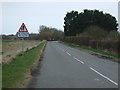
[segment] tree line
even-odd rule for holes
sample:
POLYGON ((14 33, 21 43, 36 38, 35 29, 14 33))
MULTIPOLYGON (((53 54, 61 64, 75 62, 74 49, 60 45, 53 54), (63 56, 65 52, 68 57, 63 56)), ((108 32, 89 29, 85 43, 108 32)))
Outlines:
POLYGON ((59 30, 55 28, 49 27, 42 25, 39 27, 39 36, 40 40, 51 40, 49 41, 54 40, 60 40, 64 35, 63 31, 61 30, 59 30))
POLYGON ((103 13, 103 11, 95 10, 91 10, 85 9, 83 12, 79 13, 78 11, 74 11, 68 12, 67 13, 64 19, 64 32, 65 36, 76 36, 78 34, 83 33, 86 29, 87 28, 90 26, 96 26, 103 29, 104 31, 108 32, 112 31, 116 31, 118 30, 117 26, 118 28, 118 24, 117 21, 115 17, 107 13, 103 13))
MULTIPOLYGON (((24 37, 24 40, 60 40, 62 37, 63 39, 64 33, 62 30, 55 29, 57 28, 48 27, 44 25, 41 25, 39 28, 39 33, 29 33, 29 37, 24 37)), ((0 35, 2 38, 0 39, 5 40, 21 40, 22 38, 17 37, 17 32, 15 36, 14 34, 8 35, 0 35)))

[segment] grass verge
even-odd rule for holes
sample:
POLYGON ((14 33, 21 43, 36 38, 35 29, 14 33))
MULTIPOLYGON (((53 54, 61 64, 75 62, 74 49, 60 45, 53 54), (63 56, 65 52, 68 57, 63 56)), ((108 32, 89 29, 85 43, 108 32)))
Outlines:
POLYGON ((0 63, 0 90, 2 90, 2 65, 0 63))
POLYGON ((21 53, 16 56, 17 57, 13 59, 12 62, 11 62, 8 64, 3 64, 2 69, 2 88, 18 88, 23 82, 27 73, 31 70, 30 69, 35 61, 37 61, 38 58, 45 43, 46 42, 42 42, 41 44, 36 47, 33 48, 28 50, 21 54, 21 53))
POLYGON ((120 59, 120 55, 118 55, 106 52, 99 50, 94 49, 89 47, 76 45, 74 44, 64 42, 60 42, 62 43, 69 46, 74 47, 81 49, 90 51, 94 53, 106 56, 118 59, 120 59))

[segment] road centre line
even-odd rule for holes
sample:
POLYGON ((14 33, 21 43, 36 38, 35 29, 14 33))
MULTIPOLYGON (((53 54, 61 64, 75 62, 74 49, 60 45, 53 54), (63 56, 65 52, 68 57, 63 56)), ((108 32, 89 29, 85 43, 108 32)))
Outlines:
POLYGON ((91 67, 89 67, 91 70, 103 77, 109 81, 116 85, 118 85, 118 83, 117 83, 104 75, 99 72, 91 67))
POLYGON ((71 55, 71 54, 67 52, 66 52, 70 57, 71 55))
POLYGON ((65 52, 64 48, 62 51, 65 52))
POLYGON ((84 62, 80 60, 75 57, 73 57, 73 58, 83 64, 84 64, 84 62))

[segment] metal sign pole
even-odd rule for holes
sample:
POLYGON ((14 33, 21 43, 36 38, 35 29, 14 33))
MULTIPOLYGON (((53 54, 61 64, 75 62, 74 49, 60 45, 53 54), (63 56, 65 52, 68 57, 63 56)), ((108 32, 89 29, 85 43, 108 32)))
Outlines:
POLYGON ((24 38, 22 38, 22 53, 24 49, 23 43, 24 45, 24 38))

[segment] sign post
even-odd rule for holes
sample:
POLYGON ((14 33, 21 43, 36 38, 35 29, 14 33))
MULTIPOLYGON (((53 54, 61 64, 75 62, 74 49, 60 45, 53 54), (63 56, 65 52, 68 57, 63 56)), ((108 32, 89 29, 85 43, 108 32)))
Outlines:
POLYGON ((24 50, 24 38, 22 38, 22 53, 24 50))
POLYGON ((24 45, 23 47, 24 43, 24 37, 29 37, 29 33, 27 28, 26 27, 24 23, 23 22, 19 29, 17 33, 17 37, 23 38, 22 39, 22 53, 24 50, 24 45))

